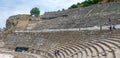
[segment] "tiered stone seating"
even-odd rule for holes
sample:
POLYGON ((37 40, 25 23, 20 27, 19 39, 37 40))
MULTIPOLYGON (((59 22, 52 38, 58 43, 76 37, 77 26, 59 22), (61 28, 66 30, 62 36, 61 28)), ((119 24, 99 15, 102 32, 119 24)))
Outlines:
POLYGON ((119 23, 120 13, 120 9, 119 7, 120 3, 105 3, 107 4, 93 5, 87 7, 74 9, 75 10, 68 10, 57 12, 50 12, 46 13, 43 15, 42 16, 47 18, 49 19, 45 20, 43 19, 42 21, 44 22, 41 22, 38 24, 33 28, 34 30, 49 29, 60 29, 75 28, 79 28, 88 27, 92 27, 96 25, 97 26, 105 26, 103 25, 109 26, 109 21, 107 20, 111 19, 111 24, 114 25, 119 24, 120 22, 119 23), (60 17, 64 14, 66 14, 69 16, 65 17, 60 17), (48 18, 50 17, 55 17, 57 18, 50 19, 48 18))
MULTIPOLYGON (((61 51, 59 56, 56 57, 58 58, 97 58, 95 57, 100 58, 119 58, 120 56, 119 55, 120 53, 117 51, 120 51, 120 45, 119 47, 120 41, 120 39, 116 38, 105 38, 107 39, 96 39, 94 40, 93 38, 93 41, 89 41, 83 42, 76 44, 70 44, 60 47, 61 46, 58 47, 60 50, 61 51)), ((113 36, 115 37, 115 35, 113 36)))
POLYGON ((98 13, 102 11, 103 12, 104 11, 105 12, 118 11, 120 10, 118 7, 119 7, 119 3, 107 3, 105 4, 97 5, 93 5, 86 7, 74 9, 62 11, 46 12, 43 16, 42 14, 42 18, 48 18, 49 19, 51 17, 56 17, 56 18, 63 15, 64 14, 74 15, 78 14, 83 16, 88 13, 91 9, 93 9, 95 10, 91 12, 91 15, 95 13, 98 13), (114 8, 113 9, 113 7, 114 7, 114 8))
POLYGON ((119 16, 120 14, 113 13, 109 14, 104 15, 106 14, 104 12, 103 15, 102 13, 98 15, 96 14, 92 16, 85 17, 81 18, 77 18, 77 16, 75 20, 74 16, 72 16, 65 18, 60 17, 52 20, 47 20, 42 22, 41 24, 41 22, 37 25, 36 25, 34 29, 33 27, 34 30, 49 29, 62 29, 66 28, 64 29, 71 28, 77 28, 82 27, 80 28, 88 27, 92 27, 96 25, 97 26, 105 26, 103 25, 109 26, 109 22, 108 19, 110 18, 112 22, 110 23, 113 25, 119 24, 119 20, 118 20, 120 17, 119 16), (101 16, 102 14, 103 16, 101 16), (114 20, 115 19, 117 20, 114 20))

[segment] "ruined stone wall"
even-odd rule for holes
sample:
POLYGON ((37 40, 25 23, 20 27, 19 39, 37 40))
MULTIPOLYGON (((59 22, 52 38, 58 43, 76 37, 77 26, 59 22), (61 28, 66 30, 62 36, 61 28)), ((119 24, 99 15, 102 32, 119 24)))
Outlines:
MULTIPOLYGON (((18 27, 20 27, 16 25, 18 25, 24 24, 26 23, 22 22, 18 24, 18 21, 29 21, 36 20, 40 20, 40 15, 39 17, 35 17, 25 14, 20 14, 22 15, 17 15, 11 16, 7 19, 6 24, 6 30, 11 30, 9 31, 16 29, 16 26, 18 27)), ((22 28, 22 27, 21 26, 21 28, 22 28)))
POLYGON ((31 16, 27 15, 14 15, 16 16, 11 16, 7 19, 6 24, 6 30, 8 30, 13 29, 17 24, 19 19, 20 20, 29 20, 29 17, 31 16))

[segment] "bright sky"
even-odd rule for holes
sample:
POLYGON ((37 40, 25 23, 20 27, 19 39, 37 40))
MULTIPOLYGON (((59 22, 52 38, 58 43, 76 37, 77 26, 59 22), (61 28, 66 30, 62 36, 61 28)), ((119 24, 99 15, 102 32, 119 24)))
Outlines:
POLYGON ((66 9, 71 5, 75 3, 85 1, 83 0, 1 0, 0 3, 0 15, 1 13, 0 18, 0 28, 1 28, 5 27, 6 21, 7 20, 9 16, 20 14, 29 14, 30 10, 34 7, 36 7, 40 8, 41 13, 43 14, 45 12, 51 11, 55 11, 63 9, 63 8, 66 9))

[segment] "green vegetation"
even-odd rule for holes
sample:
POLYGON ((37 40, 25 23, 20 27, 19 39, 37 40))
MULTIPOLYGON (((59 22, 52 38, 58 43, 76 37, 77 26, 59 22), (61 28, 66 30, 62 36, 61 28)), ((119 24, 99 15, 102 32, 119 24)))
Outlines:
POLYGON ((35 7, 33 8, 32 8, 30 12, 31 16, 33 15, 37 17, 39 16, 40 12, 39 8, 35 7))
POLYGON ((78 8, 78 5, 81 5, 81 3, 79 3, 71 5, 68 9, 78 8))
POLYGON ((87 6, 98 3, 99 2, 103 0, 85 0, 85 1, 80 4, 84 4, 82 5, 87 6))
POLYGON ((78 8, 79 5, 87 6, 98 3, 99 2, 103 0, 86 0, 81 3, 74 4, 69 7, 69 9, 78 8))
POLYGON ((75 4, 73 4, 73 5, 68 8, 70 9, 76 8, 79 7, 75 4))

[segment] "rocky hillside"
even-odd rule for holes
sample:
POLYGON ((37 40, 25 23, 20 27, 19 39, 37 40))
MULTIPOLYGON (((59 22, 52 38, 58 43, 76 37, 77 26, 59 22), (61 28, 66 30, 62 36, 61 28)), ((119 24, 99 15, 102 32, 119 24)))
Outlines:
POLYGON ((6 24, 6 30, 11 30, 20 29, 24 30, 26 27, 26 25, 30 22, 28 21, 32 21, 35 20, 33 21, 37 20, 36 21, 40 20, 40 16, 36 18, 37 17, 33 17, 27 14, 20 14, 22 15, 17 15, 11 16, 7 19, 6 24))
POLYGON ((114 2, 110 2, 112 3, 101 4, 97 4, 86 7, 78 8, 69 10, 59 11, 51 12, 47 12, 39 17, 37 21, 34 19, 31 20, 32 17, 28 16, 30 15, 24 15, 26 16, 21 15, 13 16, 9 18, 6 24, 7 29, 10 29, 11 24, 9 24, 9 21, 12 21, 13 22, 17 20, 18 18, 16 17, 19 17, 19 20, 20 19, 26 20, 28 21, 23 21, 18 23, 20 24, 16 23, 12 23, 14 26, 14 24, 17 25, 13 28, 16 30, 20 29, 21 30, 34 30, 49 29, 60 29, 75 28, 80 28, 87 27, 100 26, 107 25, 105 26, 120 24, 120 3, 114 2), (17 18, 15 19, 13 20, 12 18, 17 18), (26 24, 24 24, 26 22, 28 23, 26 24), (24 16, 22 17, 21 17, 18 16, 24 16), (24 25, 23 27, 22 24, 24 25))

